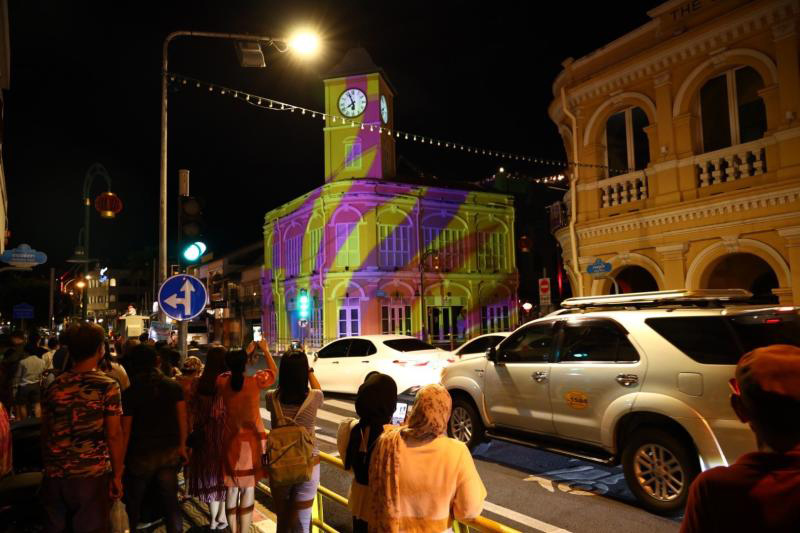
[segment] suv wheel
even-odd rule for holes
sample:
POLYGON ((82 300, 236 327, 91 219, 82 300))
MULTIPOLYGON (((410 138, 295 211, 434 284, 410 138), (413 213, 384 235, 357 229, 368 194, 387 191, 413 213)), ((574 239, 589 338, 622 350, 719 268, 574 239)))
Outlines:
POLYGON ((448 427, 448 435, 453 438, 467 445, 470 450, 483 440, 484 433, 485 429, 479 414, 470 401, 457 395, 453 400, 453 405, 448 427))
POLYGON ((635 433, 629 438, 622 455, 622 463, 627 484, 634 495, 647 510, 661 514, 671 514, 684 509, 690 485, 699 472, 699 467, 690 447, 686 443, 663 430, 655 428, 643 428, 635 433))

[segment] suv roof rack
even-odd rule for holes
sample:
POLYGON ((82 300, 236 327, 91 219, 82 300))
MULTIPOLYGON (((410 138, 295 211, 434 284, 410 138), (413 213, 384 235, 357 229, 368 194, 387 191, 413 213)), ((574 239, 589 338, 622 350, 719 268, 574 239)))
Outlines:
POLYGON ((706 307, 710 305, 720 305, 730 302, 744 302, 752 299, 752 293, 743 289, 708 289, 688 290, 683 289, 679 290, 672 290, 580 297, 568 298, 561 303, 562 308, 577 309, 589 307, 637 307, 669 305, 692 305, 706 307))

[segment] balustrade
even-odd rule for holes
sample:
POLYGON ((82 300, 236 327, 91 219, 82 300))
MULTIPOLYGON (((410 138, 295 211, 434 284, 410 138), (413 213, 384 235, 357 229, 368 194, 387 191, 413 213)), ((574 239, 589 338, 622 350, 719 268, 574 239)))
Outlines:
POLYGON ((767 171, 767 166, 765 144, 762 140, 758 140, 695 156, 695 165, 697 173, 698 186, 701 188, 742 179, 762 174, 767 171))

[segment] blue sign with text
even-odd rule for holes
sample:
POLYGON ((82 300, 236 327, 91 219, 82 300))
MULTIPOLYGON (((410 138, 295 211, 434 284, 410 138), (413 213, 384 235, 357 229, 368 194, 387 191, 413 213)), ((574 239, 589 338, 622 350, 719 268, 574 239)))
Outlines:
POLYGON ((180 274, 171 277, 164 281, 159 291, 158 298, 159 305, 166 315, 175 320, 190 320, 200 314, 204 309, 208 301, 208 293, 203 283, 196 277, 184 274, 180 274))
POLYGON ((613 266, 609 263, 605 262, 598 258, 596 261, 588 266, 587 271, 590 274, 603 274, 611 272, 613 266))
POLYGON ((26 303, 21 303, 12 307, 13 319, 34 319, 34 307, 26 303))

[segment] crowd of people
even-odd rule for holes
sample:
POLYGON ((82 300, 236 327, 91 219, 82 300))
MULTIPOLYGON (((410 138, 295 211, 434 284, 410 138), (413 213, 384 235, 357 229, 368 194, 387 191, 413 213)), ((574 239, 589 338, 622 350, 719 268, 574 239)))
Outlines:
MULTIPOLYGON (((180 355, 168 346, 132 338, 119 345, 113 358, 103 329, 87 322, 70 328, 44 347, 36 336, 13 335, 0 363, 0 482, 11 470, 9 405, 17 419, 41 417, 42 479, 39 491, 46 531, 109 531, 112 504, 122 498, 131 527, 161 517, 168 533, 183 531, 180 498, 191 497, 208 504, 211 530, 249 531, 253 519, 256 484, 265 479, 270 484, 278 532, 310 532, 312 507, 320 479, 319 449, 314 438, 317 414, 325 398, 304 351, 292 350, 282 354, 279 369, 264 342, 249 344, 244 351, 211 346, 204 361, 191 355, 181 364, 180 355), (261 392, 267 390, 264 402, 274 428, 290 428, 281 438, 268 434, 262 420, 261 392), (258 351, 263 354, 266 369, 254 371, 258 351), (287 435, 302 436, 282 449, 287 435)), ((452 405, 449 393, 440 384, 421 387, 405 422, 392 424, 399 394, 392 377, 373 371, 359 388, 355 403, 357 418, 341 422, 336 441, 344 466, 353 476, 348 501, 354 532, 448 532, 452 519, 469 520, 481 513, 487 493, 467 447, 445 435, 452 405)), ((730 383, 732 409, 756 433, 760 451, 745 455, 734 464, 705 471, 693 482, 681 531, 800 531, 800 347, 771 345, 743 356, 730 383)))

